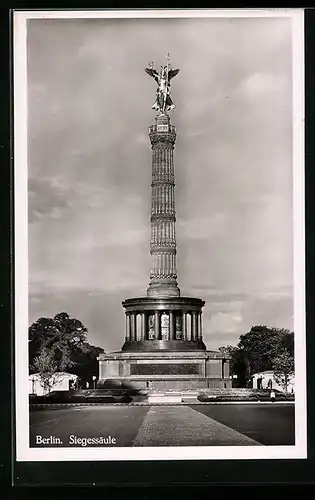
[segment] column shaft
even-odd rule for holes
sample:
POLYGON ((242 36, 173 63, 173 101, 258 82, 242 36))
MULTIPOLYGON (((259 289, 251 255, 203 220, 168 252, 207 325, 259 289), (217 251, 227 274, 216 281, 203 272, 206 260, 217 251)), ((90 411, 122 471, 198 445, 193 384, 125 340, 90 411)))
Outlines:
POLYGON ((130 341, 130 317, 129 313, 126 313, 126 340, 129 341, 130 341))
POLYGON ((155 328, 155 340, 159 340, 160 338, 160 316, 159 311, 155 311, 154 316, 155 314, 155 320, 154 324, 155 328))
POLYGON ((151 213, 151 241, 150 250, 152 261, 152 268, 150 274, 150 283, 147 292, 149 296, 157 296, 164 293, 166 289, 164 279, 168 277, 168 286, 173 296, 179 296, 179 291, 177 282, 176 259, 172 253, 176 248, 176 241, 175 234, 171 235, 171 228, 174 233, 175 219, 175 206, 173 202, 174 180, 173 151, 176 138, 175 128, 170 126, 170 122, 169 118, 158 116, 156 119, 156 127, 150 127, 149 133, 152 149, 152 190, 151 213), (158 126, 167 125, 166 129, 158 126))
POLYGON ((197 312, 195 315, 195 340, 198 340, 199 330, 199 315, 197 312))
POLYGON ((200 312, 199 315, 199 330, 198 335, 200 340, 202 340, 202 312, 200 312))
POLYGON ((187 316, 186 312, 183 312, 182 317, 182 332, 183 340, 187 340, 187 316))
POLYGON ((142 312, 141 315, 141 341, 147 340, 146 339, 146 316, 145 312, 142 312))
POLYGON ((199 332, 199 313, 196 313, 195 316, 195 340, 198 340, 199 332))
POLYGON ((192 311, 191 314, 191 341, 195 341, 196 337, 196 315, 195 311, 192 311))
POLYGON ((175 338, 175 333, 174 335, 175 330, 174 325, 174 315, 173 311, 170 311, 169 314, 169 339, 172 340, 175 338))
POLYGON ((136 341, 137 336, 136 319, 136 313, 132 312, 134 313, 131 313, 131 340, 136 341))

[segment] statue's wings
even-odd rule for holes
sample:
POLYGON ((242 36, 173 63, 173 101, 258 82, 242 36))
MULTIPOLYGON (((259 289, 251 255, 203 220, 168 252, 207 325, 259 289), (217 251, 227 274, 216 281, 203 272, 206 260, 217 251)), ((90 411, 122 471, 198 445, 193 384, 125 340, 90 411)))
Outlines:
POLYGON ((178 74, 180 70, 178 69, 173 69, 175 70, 170 70, 168 73, 168 77, 169 81, 178 74))
POLYGON ((150 76, 154 78, 157 83, 158 83, 158 73, 155 69, 151 68, 145 68, 145 72, 150 76))

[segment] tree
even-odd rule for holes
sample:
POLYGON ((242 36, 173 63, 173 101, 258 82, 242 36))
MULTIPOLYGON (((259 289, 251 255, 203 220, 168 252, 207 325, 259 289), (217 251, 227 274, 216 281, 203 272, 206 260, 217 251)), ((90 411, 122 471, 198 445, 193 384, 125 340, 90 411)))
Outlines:
POLYGON ((98 367, 97 358, 104 349, 90 345, 87 341, 87 328, 78 320, 71 317, 67 313, 63 312, 56 315, 52 318, 41 317, 29 327, 29 369, 30 373, 39 372, 42 380, 46 379, 49 380, 53 373, 67 371, 77 375, 85 380, 90 379, 92 375, 96 375, 98 367))
POLYGON ((34 367, 39 375, 40 377, 40 382, 44 389, 46 391, 50 392, 53 387, 55 383, 55 375, 57 371, 57 365, 54 360, 53 353, 47 349, 43 349, 40 354, 40 355, 35 358, 34 363, 34 367))
POLYGON ((92 383, 92 375, 98 377, 98 364, 97 357, 105 351, 102 348, 90 345, 87 341, 82 349, 76 349, 73 353, 73 360, 75 364, 72 370, 79 378, 85 381, 92 383))
POLYGON ((294 358, 287 349, 273 359, 274 377, 276 382, 283 388, 286 393, 287 391, 288 385, 290 381, 294 375, 294 358))
POLYGON ((258 326, 253 326, 249 332, 241 336, 238 344, 238 348, 244 351, 244 357, 247 365, 248 379, 252 374, 273 369, 273 362, 274 358, 281 354, 286 348, 293 357, 294 353, 294 334, 288 330, 285 329, 269 328, 263 324, 258 326))
POLYGON ((65 371, 73 367, 72 353, 77 348, 82 348, 86 340, 87 330, 81 322, 75 318, 71 318, 68 314, 63 312, 58 314, 53 318, 40 318, 29 327, 29 357, 30 371, 33 373, 36 368, 33 361, 40 355, 43 349, 48 351, 52 354, 57 367, 57 371, 65 371))
POLYGON ((224 355, 229 355, 230 374, 231 376, 236 375, 237 377, 236 381, 232 383, 239 387, 244 387, 246 384, 246 378, 247 368, 245 356, 243 350, 235 346, 227 345, 229 346, 225 346, 219 347, 219 351, 224 355))
POLYGON ((49 340, 56 337, 57 333, 57 329, 53 318, 41 317, 29 327, 29 365, 31 373, 37 370, 34 365, 35 359, 40 355, 42 350, 46 344, 48 344, 49 340))
POLYGON ((251 377, 254 373, 258 373, 262 371, 274 370, 274 360, 286 352, 294 359, 294 333, 286 329, 270 328, 264 325, 257 325, 252 327, 250 331, 240 336, 239 342, 236 347, 230 346, 221 347, 219 350, 222 352, 227 352, 231 355, 230 365, 232 374, 236 374, 238 378, 238 387, 245 387, 251 381, 251 377))
POLYGON ((237 347, 230 345, 226 345, 228 346, 223 346, 218 348, 222 355, 225 355, 232 356, 236 348, 237 347))

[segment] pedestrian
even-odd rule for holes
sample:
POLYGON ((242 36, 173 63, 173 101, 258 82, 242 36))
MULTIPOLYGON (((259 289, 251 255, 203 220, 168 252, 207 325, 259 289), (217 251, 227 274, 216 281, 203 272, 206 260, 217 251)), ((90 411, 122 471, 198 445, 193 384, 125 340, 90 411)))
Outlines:
POLYGON ((271 391, 270 396, 271 401, 274 402, 275 400, 275 396, 276 396, 274 391, 271 391))

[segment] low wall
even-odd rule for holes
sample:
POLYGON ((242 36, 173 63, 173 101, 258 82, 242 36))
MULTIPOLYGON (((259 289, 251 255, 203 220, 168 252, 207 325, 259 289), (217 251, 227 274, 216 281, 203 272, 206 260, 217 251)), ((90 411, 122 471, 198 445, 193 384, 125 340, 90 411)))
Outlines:
POLYGON ((156 379, 146 379, 144 380, 127 378, 129 379, 100 379, 97 384, 98 389, 106 388, 111 389, 142 389, 148 390, 149 389, 181 389, 185 390, 214 388, 223 389, 227 389, 231 388, 231 379, 189 379, 162 379, 164 378, 156 379))

